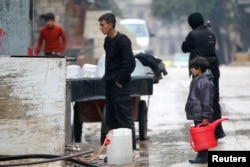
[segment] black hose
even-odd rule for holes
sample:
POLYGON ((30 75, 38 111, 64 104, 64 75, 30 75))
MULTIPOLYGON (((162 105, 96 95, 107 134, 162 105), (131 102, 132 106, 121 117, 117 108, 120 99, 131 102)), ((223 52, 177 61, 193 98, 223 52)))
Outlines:
POLYGON ((62 160, 64 160, 81 165, 88 167, 98 167, 98 166, 81 161, 72 158, 75 157, 93 152, 94 151, 89 151, 87 152, 82 152, 77 154, 66 156, 57 155, 45 154, 28 154, 24 155, 10 156, 1 155, 0 157, 0 161, 18 160, 22 159, 39 158, 44 158, 48 159, 49 158, 51 160, 46 160, 34 162, 21 163, 11 164, 6 164, 0 165, 0 167, 15 166, 20 166, 29 165, 45 163, 62 160))
MULTIPOLYGON (((28 154, 26 155, 10 156, 0 156, 0 161, 18 160, 23 159, 41 158, 57 158, 62 156, 57 155, 41 154, 28 154)), ((85 162, 84 162, 71 158, 69 159, 65 159, 65 161, 68 161, 79 165, 83 165, 87 167, 97 167, 94 165, 89 164, 85 162)))

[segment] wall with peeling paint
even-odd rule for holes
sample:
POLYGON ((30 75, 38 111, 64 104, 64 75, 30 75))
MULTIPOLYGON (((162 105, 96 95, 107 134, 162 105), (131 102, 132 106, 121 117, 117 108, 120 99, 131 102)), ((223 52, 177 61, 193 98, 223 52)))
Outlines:
POLYGON ((0 64, 1 68, 6 70, 0 72, 0 155, 40 154, 53 154, 64 155, 65 137, 65 120, 66 86, 65 82, 66 78, 66 62, 65 58, 28 57, 0 57, 0 64))
POLYGON ((4 34, 0 34, 0 55, 27 55, 28 51, 28 47, 29 49, 32 45, 32 24, 30 12, 32 13, 30 10, 30 0, 0 0, 0 31, 5 33, 4 34))

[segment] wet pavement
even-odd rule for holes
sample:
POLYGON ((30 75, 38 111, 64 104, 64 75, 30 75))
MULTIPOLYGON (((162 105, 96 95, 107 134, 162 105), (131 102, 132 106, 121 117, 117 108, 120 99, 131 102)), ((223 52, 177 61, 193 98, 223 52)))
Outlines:
MULTIPOLYGON (((208 164, 201 164, 195 165, 188 162, 189 159, 195 157, 196 154, 191 147, 189 143, 189 128, 192 124, 192 121, 188 121, 185 116, 184 107, 187 97, 189 88, 189 84, 191 80, 188 76, 188 72, 186 68, 167 68, 168 74, 158 84, 154 84, 154 90, 153 94, 150 98, 148 116, 148 141, 137 141, 137 149, 134 153, 134 163, 126 166, 145 167, 206 167, 208 164)), ((219 69, 221 70, 220 87, 220 101, 223 117, 228 117, 231 119, 222 123, 224 130, 227 136, 218 140, 218 146, 209 150, 250 150, 250 126, 248 126, 250 122, 250 116, 249 112, 250 106, 250 66, 223 66, 219 69)), ((83 137, 86 141, 80 144, 83 150, 89 148, 93 149, 95 151, 99 150, 100 132, 100 123, 85 123, 83 126, 83 137)), ((102 160, 100 159, 94 162, 95 165, 103 167, 108 165, 102 160)), ((138 134, 138 123, 136 122, 137 136, 138 134)), ((147 101, 147 96, 141 98, 147 101)), ((105 149, 102 153, 103 154, 107 153, 105 149)))

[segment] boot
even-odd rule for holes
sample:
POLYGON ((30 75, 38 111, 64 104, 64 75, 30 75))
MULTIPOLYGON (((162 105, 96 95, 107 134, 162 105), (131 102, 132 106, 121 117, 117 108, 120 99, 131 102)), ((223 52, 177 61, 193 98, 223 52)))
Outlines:
POLYGON ((194 164, 201 163, 207 163, 208 159, 208 150, 203 150, 205 151, 199 151, 195 159, 193 159, 189 160, 189 162, 194 164))
POLYGON ((221 124, 219 124, 216 128, 215 133, 216 139, 218 139, 222 138, 226 136, 226 134, 225 134, 221 124))

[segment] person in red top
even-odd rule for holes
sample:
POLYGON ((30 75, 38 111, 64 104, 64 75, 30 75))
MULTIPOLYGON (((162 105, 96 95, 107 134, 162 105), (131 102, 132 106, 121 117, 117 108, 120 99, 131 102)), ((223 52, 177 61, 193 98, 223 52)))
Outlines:
POLYGON ((61 56, 65 49, 67 42, 65 34, 61 26, 55 24, 55 17, 53 13, 48 13, 42 17, 45 19, 46 24, 45 26, 41 28, 39 37, 35 52, 35 55, 38 56, 41 48, 43 45, 44 43, 44 52, 46 56, 61 56))

